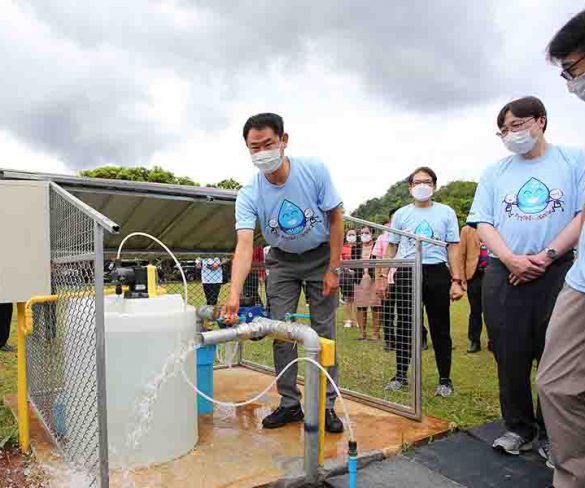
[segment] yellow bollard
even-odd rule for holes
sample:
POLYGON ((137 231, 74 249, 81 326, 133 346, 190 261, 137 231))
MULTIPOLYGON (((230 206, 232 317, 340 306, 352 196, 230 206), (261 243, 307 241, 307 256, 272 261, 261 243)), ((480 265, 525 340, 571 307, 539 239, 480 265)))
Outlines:
POLYGON ((17 372, 18 384, 17 388, 18 404, 19 445, 22 452, 27 453, 30 447, 29 432, 29 422, 27 396, 27 380, 25 330, 26 326, 25 319, 25 303, 19 302, 17 305, 18 321, 17 332, 17 372))
MULTIPOLYGON (((319 465, 324 465, 325 447, 325 420, 326 400, 327 386, 328 380, 324 373, 321 370, 320 377, 319 430, 319 465)), ((321 353, 320 362, 322 366, 327 367, 333 366, 335 363, 335 341, 323 338, 320 338, 321 346, 321 353)))

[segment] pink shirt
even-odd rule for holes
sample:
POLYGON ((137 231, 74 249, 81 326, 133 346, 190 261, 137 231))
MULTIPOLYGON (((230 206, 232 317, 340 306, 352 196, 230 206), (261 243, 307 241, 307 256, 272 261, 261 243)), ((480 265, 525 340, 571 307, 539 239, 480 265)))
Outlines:
MULTIPOLYGON (((379 259, 384 259, 386 255, 387 249, 389 244, 388 239, 388 232, 383 232, 377 239, 372 252, 372 255, 379 259)), ((394 275, 396 271, 396 268, 390 268, 388 272, 388 284, 394 284, 394 275)))

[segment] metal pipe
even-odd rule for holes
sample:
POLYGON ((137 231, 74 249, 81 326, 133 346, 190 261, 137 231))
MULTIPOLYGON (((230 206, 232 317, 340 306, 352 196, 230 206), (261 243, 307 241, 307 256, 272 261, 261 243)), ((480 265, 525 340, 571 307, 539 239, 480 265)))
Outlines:
POLYGON ((27 369, 26 346, 25 304, 22 302, 17 303, 18 323, 17 331, 18 335, 18 353, 17 357, 18 367, 18 382, 17 386, 18 392, 18 416, 19 442, 20 450, 24 453, 28 453, 30 444, 29 439, 29 423, 27 393, 27 369))
MULTIPOLYGON (((306 356, 318 362, 320 360, 321 346, 320 338, 314 330, 307 326, 292 322, 277 321, 257 316, 251 323, 243 323, 230 328, 203 332, 199 334, 201 344, 207 345, 258 338, 269 336, 282 340, 298 342, 303 344, 306 356)), ((307 481, 314 482, 318 480, 319 453, 319 371, 313 364, 306 364, 305 371, 304 391, 305 395, 304 412, 304 429, 305 435, 304 458, 304 465, 307 481)))

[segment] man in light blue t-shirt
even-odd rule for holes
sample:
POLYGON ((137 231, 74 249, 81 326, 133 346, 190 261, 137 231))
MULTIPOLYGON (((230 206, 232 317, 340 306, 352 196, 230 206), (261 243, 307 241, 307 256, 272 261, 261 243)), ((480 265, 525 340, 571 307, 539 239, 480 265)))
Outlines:
POLYGON ((514 154, 487 168, 480 180, 467 223, 477 227, 480 238, 488 248, 492 257, 483 280, 483 300, 484 314, 498 367, 501 411, 507 431, 493 442, 493 448, 515 455, 531 448, 538 435, 539 451, 546 456, 550 449, 540 408, 534 409, 531 386, 531 373, 534 361, 539 362, 543 351, 548 323, 558 294, 573 260, 573 248, 577 241, 580 219, 577 215, 580 211, 585 198, 585 154, 581 151, 549 144, 544 136, 547 124, 546 108, 536 97, 525 97, 505 104, 497 118, 501 141, 514 154))
MULTIPOLYGON (((243 284, 250 270, 252 259, 254 230, 259 222, 262 233, 270 248, 265 261, 269 275, 267 290, 271 318, 283 321, 287 313, 295 313, 303 284, 309 300, 312 327, 323 337, 334 339, 341 252, 344 237, 342 202, 333 184, 327 167, 319 159, 284 156, 288 139, 281 117, 271 112, 250 117, 244 126, 243 135, 254 165, 260 170, 248 185, 240 190, 236 203, 236 220, 237 244, 232 267, 232 284, 224 312, 228 316, 237 312, 243 284)), ((304 419, 300 403, 300 392, 297 387, 297 365, 295 364, 276 382, 282 400, 280 406, 262 421, 265 428, 273 428, 304 419)), ((275 340, 273 349, 275 368, 278 374, 297 357, 297 347, 292 343, 275 340)), ((335 390, 328 384, 325 428, 329 432, 343 432, 343 424, 334 412, 335 390)), ((337 366, 329 368, 333 379, 337 378, 337 366)))
MULTIPOLYGON (((462 281, 458 256, 459 230, 457 217, 454 210, 446 205, 431 200, 437 183, 437 177, 434 171, 427 167, 420 167, 409 176, 409 187, 414 203, 401 208, 393 214, 391 228, 446 242, 446 247, 423 243, 422 255, 423 265, 422 301, 426 309, 439 377, 439 383, 436 390, 438 396, 447 397, 453 395, 453 386, 450 376, 452 342, 450 332, 450 300, 458 300, 463 296, 462 281)), ((396 294, 397 308, 396 335, 397 339, 396 352, 397 371, 385 390, 396 391, 403 389, 407 384, 407 373, 411 357, 411 340, 414 315, 410 297, 414 286, 412 270, 408 268, 398 268, 394 278, 395 284, 390 292, 396 294)), ((388 237, 389 249, 387 253, 388 257, 395 257, 397 252, 402 259, 414 259, 416 252, 416 240, 389 232, 388 237)))
MULTIPOLYGON (((544 418, 551 443, 553 463, 555 467, 554 486, 558 488, 575 488, 585 486, 585 228, 582 223, 582 212, 580 222, 582 228, 576 261, 567 275, 564 288, 559 295, 548 328, 545 347, 536 377, 544 418)), ((585 10, 571 19, 554 37, 548 48, 549 58, 559 63, 562 68, 561 76, 567 81, 568 89, 585 102, 585 10)))

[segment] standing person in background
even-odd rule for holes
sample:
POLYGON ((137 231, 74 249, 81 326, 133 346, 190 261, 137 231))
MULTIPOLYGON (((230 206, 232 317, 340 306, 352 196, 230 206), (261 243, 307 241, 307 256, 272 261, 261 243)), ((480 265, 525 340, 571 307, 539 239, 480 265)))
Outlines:
POLYGON ((201 271, 201 277, 207 305, 217 305, 220 292, 224 280, 222 267, 225 261, 218 257, 206 257, 202 258, 197 258, 196 265, 201 271))
MULTIPOLYGON (((489 252, 487 248, 480 240, 475 228, 465 224, 461 231, 461 241, 460 246, 461 262, 463 266, 463 287, 467 292, 470 309, 468 329, 468 335, 469 343, 467 353, 475 353, 481 351, 481 332, 483 327, 482 304, 482 285, 484 274, 489 263, 489 252)), ((488 341, 488 349, 490 349, 489 340, 488 341)))
POLYGON ((9 339, 11 323, 13 311, 13 303, 0 303, 0 351, 7 352, 14 352, 15 348, 7 343, 8 339, 9 339))
MULTIPOLYGON (((376 292, 375 283, 375 268, 356 268, 355 279, 355 303, 357 311, 357 320, 360 333, 358 339, 362 341, 367 339, 367 312, 369 307, 371 309, 373 330, 372 335, 372 340, 376 341, 380 341, 380 309, 381 301, 376 292)), ((355 256, 359 259, 367 260, 376 258, 372 254, 374 246, 370 227, 364 226, 360 231, 360 243, 356 248, 355 256)))
MULTIPOLYGON (((554 484, 555 488, 582 488, 585 484, 585 230, 582 211, 580 220, 581 232, 576 262, 567 274, 563 290, 559 294, 548 328, 545 347, 537 375, 537 386, 541 400, 543 415, 551 441, 552 459, 555 467, 554 484)), ((562 68, 561 76, 566 80, 568 89, 585 102, 585 10, 571 19, 555 36, 548 47, 548 57, 560 63, 562 68)))
POLYGON ((536 440, 541 454, 548 455, 550 447, 539 401, 535 413, 531 384, 531 374, 534 362, 539 363, 543 352, 548 324, 556 300, 573 260, 573 249, 577 241, 581 220, 578 215, 585 200, 585 154, 581 151, 549 144, 544 135, 548 121, 546 109, 537 97, 524 97, 505 104, 497 116, 498 136, 512 155, 487 168, 480 179, 468 219, 468 225, 477 226, 479 236, 490 251, 490 262, 483 281, 483 302, 485 319, 494 348, 498 371, 501 411, 507 431, 493 442, 493 448, 514 455, 533 449, 536 440))
MULTIPOLYGON (((455 211, 449 206, 431 200, 437 184, 437 175, 431 168, 422 167, 415 170, 408 179, 410 193, 414 199, 414 203, 401 208, 394 214, 391 225, 394 229, 446 242, 446 248, 423 242, 422 258, 423 262, 422 293, 422 300, 427 314, 439 378, 439 382, 436 389, 436 396, 449 397, 454 393, 451 377, 452 341, 450 333, 450 300, 460 300, 463 294, 459 254, 459 228, 455 211)), ((384 389, 391 391, 399 391, 408 384, 407 376, 412 350, 412 332, 414 317, 412 306, 413 276, 411 268, 399 268, 395 276, 397 299, 397 323, 396 330, 397 338, 396 357, 397 363, 396 374, 384 389)), ((416 239, 389 233, 389 258, 395 257, 400 243, 401 258, 412 259, 416 256, 416 239)))
MULTIPOLYGON (((344 308, 344 328, 350 328, 356 324, 355 315, 354 297, 355 275, 355 270, 345 267, 341 268, 340 283, 340 290, 344 308)), ((357 244, 357 235, 355 229, 349 229, 346 234, 346 241, 342 249, 342 253, 341 257, 342 261, 347 261, 355 258, 354 250, 357 244)))
MULTIPOLYGON (((392 268, 386 269, 377 267, 376 272, 376 288, 382 301, 381 310, 381 320, 384 337, 386 351, 390 352, 395 349, 396 341, 395 319, 396 313, 396 294, 392 290, 396 268, 392 268)), ((386 259, 388 256, 388 245, 389 233, 384 231, 377 239, 373 251, 373 255, 378 259, 386 259)), ((397 209, 394 208, 389 211, 389 219, 385 226, 391 226, 392 217, 397 209)))

